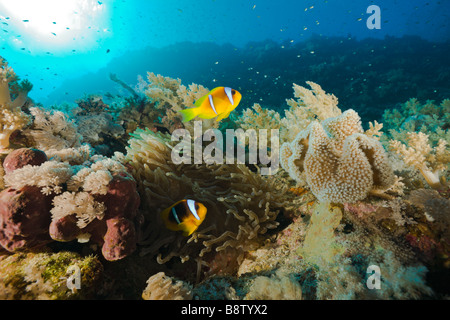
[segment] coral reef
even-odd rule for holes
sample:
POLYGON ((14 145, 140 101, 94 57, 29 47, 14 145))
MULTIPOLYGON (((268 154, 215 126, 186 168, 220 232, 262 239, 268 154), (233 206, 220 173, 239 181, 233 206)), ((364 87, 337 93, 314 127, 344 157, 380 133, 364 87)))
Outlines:
POLYGON ((36 186, 25 186, 19 189, 7 188, 0 193, 0 224, 2 227, 0 231, 0 245, 5 249, 12 252, 38 247, 46 244, 51 241, 48 233, 48 229, 51 219, 50 213, 51 199, 42 195, 41 191, 36 186))
MULTIPOLYGON (((82 242, 88 242, 92 237, 92 242, 102 245, 102 254, 109 261, 125 258, 135 250, 137 237, 134 220, 139 220, 138 213, 140 198, 136 190, 136 183, 121 163, 113 159, 96 156, 85 162, 83 166, 76 165, 72 166, 67 162, 46 161, 39 165, 27 164, 5 174, 6 185, 11 187, 2 191, 3 196, 2 219, 6 227, 2 231, 2 244, 8 251, 15 251, 25 246, 29 247, 35 243, 48 242, 52 239, 59 241, 71 241, 77 239, 82 242)), ((19 154, 28 153, 23 151, 19 154)))
POLYGON ((450 99, 444 99, 439 106, 428 100, 425 104, 420 104, 417 98, 412 98, 400 106, 400 108, 386 109, 383 115, 383 121, 386 131, 391 138, 406 143, 408 140, 408 132, 421 132, 428 135, 432 145, 437 144, 440 138, 450 142, 450 99))
POLYGON ((6 174, 10 173, 17 169, 24 167, 26 165, 38 166, 47 161, 48 160, 46 155, 43 151, 31 148, 21 148, 13 151, 7 155, 3 162, 3 167, 6 174))
POLYGON ((302 291, 300 286, 297 280, 292 276, 277 273, 269 277, 265 276, 259 276, 254 279, 251 284, 248 292, 244 299, 247 300, 302 300, 302 291))
MULTIPOLYGON (((2 138, 1 142, 0 191, 0 299, 83 299, 87 298, 164 300, 171 299, 218 299, 241 300, 274 299, 440 299, 449 295, 448 283, 450 263, 449 192, 445 179, 448 174, 448 99, 439 105, 411 100, 395 111, 385 113, 384 123, 372 122, 364 132, 359 114, 351 108, 341 112, 336 96, 325 92, 320 85, 308 81, 309 89, 294 84, 294 98, 288 100, 284 117, 278 112, 255 102, 240 114, 238 110, 219 125, 221 129, 280 129, 282 146, 280 158, 283 169, 272 175, 261 175, 262 166, 250 164, 195 163, 195 156, 183 155, 188 161, 178 164, 173 161, 176 143, 168 134, 181 127, 193 133, 194 124, 182 122, 178 111, 190 106, 209 90, 200 85, 183 86, 180 80, 150 73, 133 88, 112 74, 111 78, 131 96, 123 97, 88 95, 76 101, 77 107, 66 109, 34 107, 27 97, 31 85, 21 81, 2 59, 0 91, 2 138), (166 228, 159 213, 185 198, 201 202, 207 209, 206 218, 196 231, 187 237, 166 228), (67 284, 74 266, 80 269, 81 288, 73 288, 67 284), (429 185, 416 185, 418 170, 429 185), (19 137, 10 134, 19 128, 19 137)), ((204 120, 203 129, 218 128, 218 124, 204 120)))
POLYGON ((172 278, 165 275, 164 272, 159 272, 149 278, 147 282, 147 286, 142 294, 142 298, 145 300, 192 300, 192 286, 181 281, 172 279, 172 278))
POLYGON ((14 71, 2 57, 0 57, 0 140, 0 152, 5 153, 10 145, 10 136, 17 130, 22 129, 29 125, 30 121, 30 117, 22 111, 22 108, 28 101, 27 93, 33 88, 30 82, 26 80, 19 82, 19 78, 14 71))
POLYGON ((448 142, 442 139, 439 139, 437 146, 433 147, 429 145, 429 139, 428 135, 421 132, 408 132, 408 147, 396 140, 390 140, 390 148, 398 154, 401 155, 401 159, 408 165, 413 167, 420 171, 420 172, 430 187, 434 189, 442 189, 446 187, 445 174, 449 167, 450 161, 450 151, 447 146, 448 142))
POLYGON ((17 300, 58 300, 89 299, 95 297, 103 272, 103 267, 99 260, 93 256, 81 257, 79 254, 71 252, 62 252, 58 253, 18 253, 8 256, 0 256, 0 299, 17 300), (80 276, 80 288, 71 288, 66 283, 71 281, 70 276, 74 274, 71 270, 74 266, 78 267, 80 276))

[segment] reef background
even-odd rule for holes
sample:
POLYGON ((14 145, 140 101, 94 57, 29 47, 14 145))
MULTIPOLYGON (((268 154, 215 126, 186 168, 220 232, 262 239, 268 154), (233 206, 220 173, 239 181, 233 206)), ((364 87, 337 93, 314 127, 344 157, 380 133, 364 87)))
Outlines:
POLYGON ((127 52, 124 56, 115 58, 104 68, 83 77, 65 81, 61 88, 57 89, 48 96, 48 103, 74 100, 85 93, 123 93, 118 86, 114 87, 108 80, 110 72, 115 74, 128 83, 136 82, 136 74, 142 74, 142 70, 150 70, 155 73, 182 79, 184 83, 200 83, 209 88, 213 88, 220 83, 231 83, 244 95, 240 106, 251 106, 254 102, 280 111, 286 107, 285 100, 291 93, 291 84, 312 81, 320 84, 328 92, 332 92, 338 97, 342 107, 356 109, 365 122, 376 120, 380 122, 384 109, 392 109, 413 96, 423 102, 427 100, 441 101, 450 95, 448 84, 450 80, 450 61, 447 56, 450 49, 450 42, 440 43, 431 42, 416 36, 390 37, 383 39, 367 39, 359 40, 354 37, 333 37, 314 35, 309 39, 298 43, 285 42, 279 43, 271 40, 249 43, 242 47, 237 47, 231 44, 200 43, 184 42, 161 48, 148 47, 140 50, 127 52), (87 85, 91 88, 89 92, 79 84, 87 85))

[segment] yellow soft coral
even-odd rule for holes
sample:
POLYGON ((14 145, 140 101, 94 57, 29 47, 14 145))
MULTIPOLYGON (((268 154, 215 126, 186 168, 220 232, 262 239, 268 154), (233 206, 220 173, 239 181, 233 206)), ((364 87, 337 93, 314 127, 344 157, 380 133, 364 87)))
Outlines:
POLYGON ((5 152, 10 145, 9 138, 13 132, 24 127, 30 123, 30 117, 21 111, 21 107, 27 102, 27 94, 31 89, 31 84, 27 81, 22 81, 19 85, 18 78, 11 67, 9 67, 6 61, 0 57, 0 152, 5 152), (13 84, 15 88, 14 92, 10 89, 13 84))
MULTIPOLYGON (((146 87, 145 94, 150 101, 154 103, 157 109, 164 111, 165 115, 161 119, 162 124, 170 131, 184 126, 192 135, 193 131, 193 122, 181 123, 182 117, 179 111, 188 108, 193 107, 195 101, 208 93, 210 91, 201 85, 191 84, 187 87, 181 84, 181 80, 154 74, 154 73, 148 71, 147 76, 148 84, 144 82, 140 85, 146 87)), ((212 119, 200 119, 205 130, 209 128, 218 128, 218 123, 212 119)))
POLYGON ((418 169, 425 179, 428 184, 434 189, 442 189, 446 184, 444 175, 440 176, 443 171, 447 170, 450 162, 450 153, 447 147, 447 141, 440 139, 436 147, 432 147, 429 142, 429 137, 427 134, 420 132, 410 132, 407 134, 408 140, 408 147, 397 140, 390 140, 390 148, 402 157, 403 161, 408 165, 418 169))
POLYGON ((192 287, 191 285, 180 280, 176 280, 167 275, 166 276, 164 272, 160 272, 150 277, 147 281, 147 286, 144 290, 141 297, 145 300, 192 300, 192 287))
POLYGON ((281 165, 294 179, 301 183, 306 182, 315 196, 322 202, 332 202, 336 203, 353 202, 364 199, 371 192, 377 192, 385 190, 394 183, 395 177, 383 147, 378 140, 364 134, 362 128, 359 115, 353 110, 348 110, 336 117, 326 119, 321 123, 314 121, 304 130, 300 132, 292 142, 283 144, 281 151, 281 165))
POLYGON ((280 114, 273 110, 262 108, 260 104, 254 102, 253 108, 248 108, 244 110, 241 117, 237 121, 238 126, 245 130, 250 129, 279 129, 281 124, 280 114))
POLYGON ((291 107, 285 111, 285 116, 282 120, 281 118, 282 128, 280 137, 282 141, 291 141, 300 131, 305 129, 312 121, 317 120, 321 121, 331 117, 335 117, 341 114, 341 110, 337 107, 338 103, 338 99, 334 95, 326 93, 321 87, 322 86, 310 81, 305 82, 311 87, 311 90, 296 84, 293 85, 294 95, 297 100, 291 99, 287 100, 287 104, 291 107))

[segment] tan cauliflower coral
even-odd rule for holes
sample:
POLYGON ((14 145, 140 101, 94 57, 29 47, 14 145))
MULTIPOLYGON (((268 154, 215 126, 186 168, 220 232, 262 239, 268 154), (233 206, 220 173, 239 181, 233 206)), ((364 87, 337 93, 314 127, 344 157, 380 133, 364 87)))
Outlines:
POLYGON ((326 119, 321 123, 317 121, 312 122, 306 129, 300 132, 292 142, 283 144, 281 151, 281 164, 284 169, 289 172, 290 176, 299 182, 306 182, 320 202, 332 202, 336 203, 353 202, 364 199, 370 192, 384 190, 391 186, 395 182, 395 177, 383 147, 377 139, 364 134, 359 116, 355 111, 350 109, 336 117, 326 119))

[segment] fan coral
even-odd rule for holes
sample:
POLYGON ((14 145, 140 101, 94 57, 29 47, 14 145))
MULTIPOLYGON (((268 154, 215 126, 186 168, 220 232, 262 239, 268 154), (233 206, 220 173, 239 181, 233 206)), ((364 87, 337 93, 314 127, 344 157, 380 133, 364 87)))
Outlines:
POLYGON ((138 182, 140 192, 143 196, 145 215, 148 225, 148 239, 141 244, 148 246, 141 252, 146 253, 159 254, 158 261, 162 263, 177 255, 183 261, 188 260, 190 256, 206 261, 207 253, 218 254, 226 249, 238 252, 232 262, 240 261, 243 252, 259 247, 265 233, 278 225, 277 217, 280 212, 292 210, 294 195, 287 192, 287 185, 277 183, 277 179, 269 179, 251 171, 245 165, 189 165, 185 164, 175 165, 171 162, 171 143, 169 136, 142 130, 136 130, 128 148, 127 158, 133 169, 132 174, 138 182), (183 198, 194 199, 204 204, 208 210, 206 218, 198 230, 187 238, 165 229, 159 217, 159 212, 183 198), (168 252, 165 258, 161 257, 161 251, 168 252), (164 250, 159 249, 169 247, 164 250))
POLYGON ((147 286, 141 295, 144 300, 192 300, 192 286, 182 281, 176 280, 168 276, 166 276, 164 272, 160 272, 150 277, 147 281, 147 286))
POLYGON ((352 202, 364 199, 371 192, 378 192, 386 189, 394 183, 395 177, 383 147, 378 140, 363 134, 359 115, 351 109, 336 117, 326 119, 321 123, 314 121, 304 130, 299 132, 296 138, 290 143, 283 144, 280 150, 282 167, 297 181, 301 183, 307 182, 313 193, 320 201, 337 203, 352 202))
POLYGON ((450 153, 447 147, 447 141, 440 139, 437 146, 433 147, 429 144, 429 136, 421 132, 410 132, 407 134, 408 138, 408 147, 395 139, 390 141, 390 148, 398 154, 402 156, 402 160, 408 165, 413 167, 420 171, 420 172, 430 187, 434 189, 444 189, 446 184, 444 172, 447 170, 450 162, 450 153))
POLYGON ((19 79, 13 70, 4 59, 0 56, 0 152, 5 152, 10 144, 9 139, 12 133, 27 126, 30 122, 30 117, 20 110, 24 106, 28 99, 27 95, 32 87, 31 83, 26 80, 19 83, 19 79))

